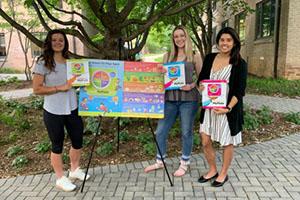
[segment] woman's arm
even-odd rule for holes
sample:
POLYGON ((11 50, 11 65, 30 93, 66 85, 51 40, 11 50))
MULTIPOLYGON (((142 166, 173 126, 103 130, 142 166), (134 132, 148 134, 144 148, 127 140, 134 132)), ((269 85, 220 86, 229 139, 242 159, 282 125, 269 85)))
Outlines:
POLYGON ((55 86, 45 86, 44 83, 44 75, 36 74, 36 72, 33 76, 33 90, 34 94, 41 95, 47 95, 54 94, 54 93, 67 91, 73 86, 67 82, 66 84, 55 86))

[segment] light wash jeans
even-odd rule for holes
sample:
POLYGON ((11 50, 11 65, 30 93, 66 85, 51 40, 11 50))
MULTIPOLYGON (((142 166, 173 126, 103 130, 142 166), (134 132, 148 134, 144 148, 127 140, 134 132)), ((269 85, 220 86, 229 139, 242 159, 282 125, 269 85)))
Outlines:
MULTIPOLYGON (((164 111, 164 119, 159 120, 156 131, 156 139, 164 159, 166 157, 167 141, 169 131, 175 122, 177 117, 180 116, 182 143, 182 153, 181 160, 188 162, 190 158, 192 150, 193 142, 193 130, 194 120, 199 106, 197 101, 166 101, 164 111)), ((156 158, 157 160, 161 160, 161 157, 159 153, 158 148, 156 158)))

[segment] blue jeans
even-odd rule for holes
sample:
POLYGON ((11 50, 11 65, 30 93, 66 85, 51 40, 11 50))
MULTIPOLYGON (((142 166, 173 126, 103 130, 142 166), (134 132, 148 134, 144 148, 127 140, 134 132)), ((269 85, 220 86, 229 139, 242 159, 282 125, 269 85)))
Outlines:
MULTIPOLYGON (((182 153, 181 160, 185 161, 189 161, 192 150, 193 142, 193 129, 194 121, 196 114, 198 110, 198 102, 194 101, 166 101, 164 111, 164 119, 159 120, 156 131, 156 139, 164 159, 166 155, 167 141, 169 131, 175 122, 178 115, 180 117, 182 137, 182 153)), ((161 161, 161 157, 159 153, 158 148, 157 151, 156 159, 161 161)))

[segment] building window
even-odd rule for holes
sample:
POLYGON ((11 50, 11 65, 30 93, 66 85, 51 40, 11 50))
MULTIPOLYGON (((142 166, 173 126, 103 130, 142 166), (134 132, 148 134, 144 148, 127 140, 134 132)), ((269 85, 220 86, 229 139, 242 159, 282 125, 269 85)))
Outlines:
POLYGON ((222 28, 228 27, 229 25, 229 20, 228 19, 224 21, 223 21, 221 25, 222 28))
MULTIPOLYGON (((38 47, 35 43, 31 42, 31 49, 32 57, 34 58, 39 56, 42 55, 43 51, 42 48, 38 47)), ((44 40, 46 37, 46 33, 44 32, 38 32, 34 33, 31 33, 38 39, 44 41, 44 40)))
POLYGON ((275 0, 264 0, 256 4, 256 39, 272 36, 274 33, 275 12, 275 0))
POLYGON ((7 54, 6 53, 5 37, 5 34, 4 33, 0 33, 0 58, 2 58, 6 57, 7 54))
POLYGON ((235 28, 237 32, 239 35, 241 41, 244 41, 245 39, 245 26, 246 28, 245 23, 246 16, 245 12, 242 12, 238 14, 235 17, 235 28))

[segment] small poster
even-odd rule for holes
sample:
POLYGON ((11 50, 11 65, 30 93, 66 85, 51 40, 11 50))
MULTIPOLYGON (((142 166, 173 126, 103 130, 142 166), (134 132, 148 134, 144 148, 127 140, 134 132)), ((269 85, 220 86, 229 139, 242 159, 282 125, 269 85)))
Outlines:
POLYGON ((86 86, 90 84, 89 68, 88 64, 88 60, 80 59, 68 59, 67 62, 67 77, 68 81, 72 83, 73 86, 86 86))
POLYGON ((167 73, 166 71, 165 76, 164 83, 164 88, 167 90, 174 90, 179 89, 183 86, 186 85, 185 74, 185 66, 184 62, 169 62, 171 63, 166 63, 162 65, 166 68, 167 73))
POLYGON ((227 81, 225 80, 204 80, 200 83, 204 86, 204 90, 202 92, 202 108, 208 109, 217 108, 225 108, 227 105, 227 81))

